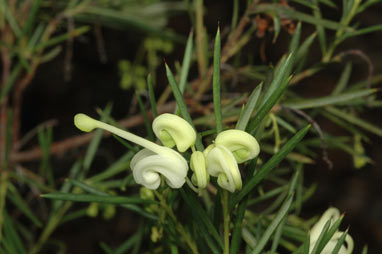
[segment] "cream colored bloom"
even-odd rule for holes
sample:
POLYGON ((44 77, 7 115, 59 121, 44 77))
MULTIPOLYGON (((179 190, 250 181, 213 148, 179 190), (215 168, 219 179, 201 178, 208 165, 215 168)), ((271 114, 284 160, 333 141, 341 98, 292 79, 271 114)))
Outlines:
POLYGON ((224 146, 218 145, 211 145, 208 150, 207 159, 207 170, 210 175, 218 178, 217 182, 218 182, 219 186, 231 192, 233 192, 237 190, 241 190, 242 186, 242 182, 240 172, 236 160, 231 151, 224 146))
POLYGON ((199 187, 200 188, 206 188, 209 181, 209 175, 207 171, 206 164, 207 164, 206 159, 203 153, 204 152, 196 151, 192 153, 190 161, 190 167, 191 169, 194 173, 191 179, 193 184, 199 187))
POLYGON ((215 145, 220 145, 224 146, 230 150, 239 164, 252 159, 259 155, 260 149, 259 145, 257 141, 253 136, 246 132, 240 130, 233 129, 227 130, 219 133, 215 140, 215 145))
POLYGON ((161 141, 164 145, 171 148, 176 145, 179 152, 184 152, 188 149, 195 144, 196 137, 196 133, 192 126, 188 122, 182 118, 178 116, 173 114, 166 113, 160 115, 154 119, 152 126, 153 126, 153 130, 155 134, 161 141))
POLYGON ((142 185, 149 189, 156 189, 159 187, 161 180, 161 175, 163 175, 167 184, 172 188, 179 188, 183 186, 187 173, 188 167, 187 163, 183 157, 179 154, 169 148, 166 148, 172 152, 172 156, 160 154, 156 154, 148 149, 143 149, 136 154, 131 161, 130 165, 132 169, 134 178, 137 183, 142 185))
POLYGON ((238 167, 238 163, 242 163, 258 156, 260 150, 258 142, 253 136, 246 132, 239 130, 227 130, 218 134, 214 143, 206 148, 204 152, 207 159, 207 171, 212 176, 218 177, 218 182, 219 186, 231 192, 241 190, 242 186, 242 181, 240 172, 238 167))
MULTIPOLYGON (((311 253, 327 221, 330 221, 330 227, 340 218, 340 211, 336 208, 332 207, 327 209, 316 224, 312 228, 310 232, 310 253, 311 253)), ((320 254, 331 254, 343 232, 337 231, 326 245, 320 254)), ((346 246, 342 245, 338 253, 341 254, 351 254, 353 250, 354 245, 352 237, 347 233, 345 240, 346 246)))
POLYGON ((89 132, 96 128, 101 128, 139 145, 146 148, 136 153, 131 162, 131 167, 133 172, 133 176, 136 182, 150 189, 155 189, 159 187, 161 178, 160 175, 163 175, 167 184, 173 188, 181 188, 185 182, 185 179, 187 175, 188 165, 185 159, 177 152, 167 147, 161 146, 131 133, 117 128, 108 124, 101 122, 83 114, 77 114, 74 119, 75 126, 83 131, 89 132))

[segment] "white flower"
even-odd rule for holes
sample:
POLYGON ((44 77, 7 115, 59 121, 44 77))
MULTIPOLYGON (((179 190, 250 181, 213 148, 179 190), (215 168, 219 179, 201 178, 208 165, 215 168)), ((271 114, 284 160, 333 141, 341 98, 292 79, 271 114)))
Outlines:
MULTIPOLYGON (((321 217, 319 221, 313 226, 310 232, 310 253, 311 253, 327 221, 330 221, 330 227, 340 218, 340 211, 336 208, 332 207, 327 209, 321 217)), ((337 231, 332 237, 321 252, 321 254, 331 254, 343 232, 337 231)), ((351 254, 353 250, 354 245, 352 237, 347 233, 345 240, 346 246, 342 245, 338 253, 341 254, 351 254)))
POLYGON ((254 158, 259 154, 260 150, 259 145, 257 141, 253 136, 246 132, 240 130, 233 129, 227 130, 219 133, 215 140, 215 145, 220 145, 224 146, 230 150, 239 164, 254 158))
POLYGON ((149 189, 156 189, 159 187, 161 179, 160 175, 164 176, 167 184, 172 188, 178 188, 182 187, 185 182, 186 174, 187 176, 188 167, 187 163, 183 157, 179 154, 171 149, 167 148, 169 150, 169 154, 157 154, 147 149, 143 149, 136 154, 131 161, 130 165, 132 169, 134 178, 137 183, 142 185, 149 189))
POLYGON ((206 166, 207 163, 205 157, 203 153, 199 151, 196 151, 192 153, 190 161, 190 167, 194 173, 191 179, 193 184, 199 187, 200 188, 206 188, 209 181, 209 175, 207 171, 206 166))
POLYGON ((167 113, 160 115, 154 119, 152 126, 153 126, 153 130, 155 134, 161 141, 164 145, 171 148, 176 145, 179 152, 184 152, 188 149, 195 144, 196 137, 196 133, 192 126, 188 122, 182 118, 178 116, 173 114, 167 113))
POLYGON ((95 120, 84 114, 77 114, 74 119, 75 126, 83 131, 88 132, 92 131, 95 128, 101 128, 139 145, 145 148, 137 153, 133 158, 131 162, 131 167, 133 171, 134 180, 138 183, 150 189, 155 189, 159 187, 160 183, 160 175, 164 176, 167 184, 173 188, 181 188, 185 182, 185 179, 187 175, 188 165, 185 159, 177 152, 167 147, 161 146, 131 133, 117 128, 108 124, 95 120))
POLYGON ((216 145, 210 145, 207 149, 206 155, 207 161, 207 170, 210 175, 218 178, 217 182, 218 182, 219 186, 231 192, 233 192, 237 190, 241 190, 242 186, 242 182, 240 172, 236 161, 231 151, 224 146, 219 145, 215 146, 216 145))
POLYGON ((210 145, 204 152, 207 159, 207 170, 210 175, 217 177, 219 186, 231 192, 242 189, 242 181, 240 172, 238 167, 238 163, 242 163, 258 156, 260 150, 258 142, 253 136, 246 132, 239 130, 233 130, 224 131, 218 134, 213 145, 210 145))

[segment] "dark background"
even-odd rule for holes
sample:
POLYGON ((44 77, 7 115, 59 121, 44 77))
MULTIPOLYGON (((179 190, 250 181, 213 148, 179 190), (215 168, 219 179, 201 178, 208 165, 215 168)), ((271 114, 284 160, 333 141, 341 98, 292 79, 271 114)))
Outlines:
MULTIPOLYGON (((90 32, 75 41, 73 51, 71 81, 64 81, 65 52, 53 61, 42 65, 32 83, 26 90, 22 113, 22 131, 25 133, 39 124, 50 119, 56 119, 60 122, 54 129, 54 140, 60 140, 79 134, 72 123, 73 115, 82 112, 94 115, 96 107, 104 107, 108 102, 113 101, 113 117, 120 119, 127 116, 130 108, 133 92, 121 90, 119 86, 118 61, 124 59, 134 59, 136 51, 145 36, 140 31, 128 30, 121 31, 102 28, 108 62, 102 64, 97 50, 94 33, 90 32)), ((341 230, 350 225, 350 234, 355 240, 355 253, 359 253, 365 244, 369 244, 369 253, 373 254, 382 253, 382 141, 381 137, 371 136, 372 143, 364 145, 368 155, 375 161, 375 165, 370 165, 358 170, 354 169, 351 157, 342 151, 331 150, 329 156, 335 167, 330 171, 324 162, 319 161, 305 170, 306 184, 317 182, 319 187, 314 195, 303 207, 302 216, 307 218, 321 213, 331 206, 338 207, 345 215, 341 230)), ((110 221, 84 219, 59 227, 53 237, 67 242, 67 253, 99 253, 98 245, 99 241, 118 244, 124 240, 126 236, 133 233, 136 227, 135 216, 127 212, 119 212, 117 216, 110 221)), ((338 50, 359 49, 369 56, 374 66, 374 74, 380 74, 382 70, 382 31, 348 40, 338 50)), ((330 91, 339 78, 340 68, 334 66, 304 81, 298 92, 313 96, 330 91)), ((275 44, 269 43, 274 34, 268 34, 263 38, 252 39, 245 52, 252 55, 261 64, 258 51, 258 46, 261 40, 267 40, 267 64, 276 62, 285 51, 289 36, 284 30, 275 44)), ((215 33, 218 20, 221 27, 230 24, 231 8, 229 1, 205 1, 207 14, 205 20, 210 36, 215 33)), ((52 160, 56 172, 65 177, 80 148, 52 160)), ((380 5, 367 10, 356 19, 364 26, 373 25, 382 23, 382 9, 380 5)), ((191 28, 188 15, 176 16, 170 19, 169 27, 186 37, 191 28)), ((101 145, 102 157, 114 160, 121 152, 121 146, 113 140, 107 139, 101 145)), ((367 75, 367 65, 355 56, 352 81, 364 80, 367 75)), ((382 127, 382 109, 369 109, 364 112, 364 118, 382 127)), ((174 62, 183 58, 184 45, 177 44, 173 53, 165 58, 172 67, 174 62)), ((345 131, 320 118, 317 120, 322 128, 330 133, 341 134, 345 131)), ((156 88, 156 95, 166 86, 164 67, 160 67, 158 84, 156 88)), ((311 52, 311 58, 317 60, 321 56, 317 42, 311 52)), ((328 18, 339 19, 339 12, 328 9, 325 14, 328 18)), ((309 33, 314 29, 309 25, 304 25, 304 35, 309 33)), ((250 91, 252 86, 241 87, 241 89, 250 91)), ((190 79, 196 78, 196 73, 191 73, 190 79)), ((99 168, 105 161, 100 161, 99 168)))

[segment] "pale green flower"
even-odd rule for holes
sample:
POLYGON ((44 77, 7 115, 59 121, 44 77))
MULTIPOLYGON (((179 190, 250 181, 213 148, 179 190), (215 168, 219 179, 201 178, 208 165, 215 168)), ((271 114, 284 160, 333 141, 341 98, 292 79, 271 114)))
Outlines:
POLYGON ((207 170, 210 175, 218 178, 217 182, 218 182, 219 186, 233 193, 236 190, 241 190, 242 186, 242 182, 240 172, 236 161, 231 151, 224 146, 219 145, 215 146, 216 145, 211 145, 207 155, 207 170))
POLYGON ((260 153, 260 149, 259 145, 257 141, 253 136, 246 132, 240 130, 233 129, 227 130, 219 133, 215 140, 215 145, 220 145, 224 146, 230 150, 239 164, 252 159, 256 157, 260 153))
POLYGON ((214 143, 205 149, 204 154, 207 159, 207 171, 212 176, 218 177, 218 182, 219 186, 231 192, 242 189, 242 181, 240 172, 238 167, 238 163, 242 163, 258 156, 260 150, 258 142, 253 136, 246 132, 239 130, 227 130, 218 134, 214 143))
MULTIPOLYGON (((311 253, 326 223, 329 221, 331 226, 340 218, 340 211, 336 208, 332 207, 327 209, 316 224, 312 228, 310 232, 310 253, 311 253)), ((337 231, 326 245, 320 254, 331 254, 343 232, 337 231)), ((351 254, 353 250, 354 245, 352 237, 347 233, 345 240, 346 246, 342 245, 338 253, 341 254, 351 254)))
POLYGON ((190 161, 190 167, 194 173, 191 179, 193 184, 199 187, 200 188, 206 188, 209 181, 209 175, 206 168, 206 160, 204 155, 203 152, 197 151, 196 151, 192 153, 190 161))
POLYGON ((184 152, 188 149, 195 144, 196 137, 196 133, 192 126, 188 122, 182 118, 178 116, 173 114, 166 113, 160 115, 154 119, 152 126, 153 126, 153 130, 155 134, 161 141, 164 145, 171 148, 176 145, 178 151, 184 152))
POLYGON ((132 159, 130 166, 131 166, 133 172, 133 176, 136 182, 150 189, 155 189, 159 187, 161 178, 160 175, 163 175, 167 184, 173 188, 181 188, 185 182, 185 179, 187 175, 188 165, 185 159, 177 152, 167 147, 161 146, 131 133, 94 119, 84 114, 77 114, 74 119, 75 126, 83 131, 89 132, 96 128, 101 128, 139 145, 145 148, 137 153, 132 159))

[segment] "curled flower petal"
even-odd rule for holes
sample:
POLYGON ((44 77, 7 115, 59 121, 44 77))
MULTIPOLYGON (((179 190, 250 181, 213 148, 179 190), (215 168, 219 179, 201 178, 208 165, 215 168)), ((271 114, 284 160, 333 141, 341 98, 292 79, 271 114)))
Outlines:
POLYGON ((188 122, 182 118, 178 116, 173 114, 166 113, 161 115, 160 115, 154 119, 152 126, 155 134, 161 141, 164 145, 171 148, 176 145, 178 151, 183 152, 195 144, 196 137, 196 133, 192 126, 188 122))
POLYGON ((190 167, 194 172, 194 173, 191 179, 193 183, 194 184, 200 188, 206 188, 207 185, 209 181, 209 175, 206 168, 206 161, 205 157, 203 153, 199 151, 196 151, 192 153, 190 161, 190 167))
MULTIPOLYGON (((324 248, 321 252, 321 254, 332 254, 333 251, 340 237, 342 236, 343 232, 336 232, 333 236, 331 240, 326 244, 324 248)), ((339 251, 338 254, 351 254, 353 250, 354 246, 354 243, 352 238, 348 233, 345 238, 345 242, 346 246, 344 245, 341 246, 339 251)), ((310 251, 312 251, 312 249, 316 242, 312 242, 311 249, 310 251)))
POLYGON ((238 164, 252 159, 256 157, 259 153, 260 149, 259 145, 257 141, 253 136, 246 132, 239 130, 233 129, 231 130, 227 130, 220 133, 217 135, 215 142, 216 145, 221 145, 229 149, 232 152, 238 164))
POLYGON ((187 163, 182 156, 178 156, 160 155, 153 152, 147 149, 143 149, 135 155, 131 161, 131 166, 133 173, 134 180, 139 184, 141 184, 149 189, 157 189, 160 184, 161 178, 160 174, 164 176, 167 184, 172 188, 178 188, 182 187, 185 182, 185 179, 187 175, 188 167, 187 163))
MULTIPOLYGON (((340 211, 336 208, 332 207, 327 209, 316 224, 312 228, 310 232, 310 254, 313 249, 327 221, 330 221, 330 225, 333 225, 340 217, 340 211)), ((321 252, 321 254, 331 254, 343 232, 337 230, 321 252)), ((338 253, 341 254, 351 254, 354 247, 354 243, 352 237, 347 233, 345 240, 346 246, 342 245, 338 253)))
POLYGON ((131 167, 133 170, 133 176, 136 182, 150 189, 155 189, 159 187, 160 183, 160 174, 164 176, 168 185, 173 188, 179 188, 184 184, 188 169, 188 165, 185 159, 177 152, 167 147, 161 146, 157 144, 133 134, 97 120, 91 118, 83 114, 77 114, 74 119, 75 126, 83 131, 89 132, 96 128, 101 128, 139 145, 145 148, 136 154, 131 161, 131 167))
POLYGON ((219 186, 231 192, 242 189, 242 182, 240 172, 235 158, 230 150, 223 146, 217 145, 208 151, 207 160, 207 170, 210 175, 218 178, 218 182, 219 186))
POLYGON ((339 209, 332 207, 328 209, 327 209, 316 224, 313 226, 310 232, 310 236, 311 242, 317 240, 324 227, 324 226, 329 219, 332 226, 334 222, 339 219, 340 215, 339 209))

